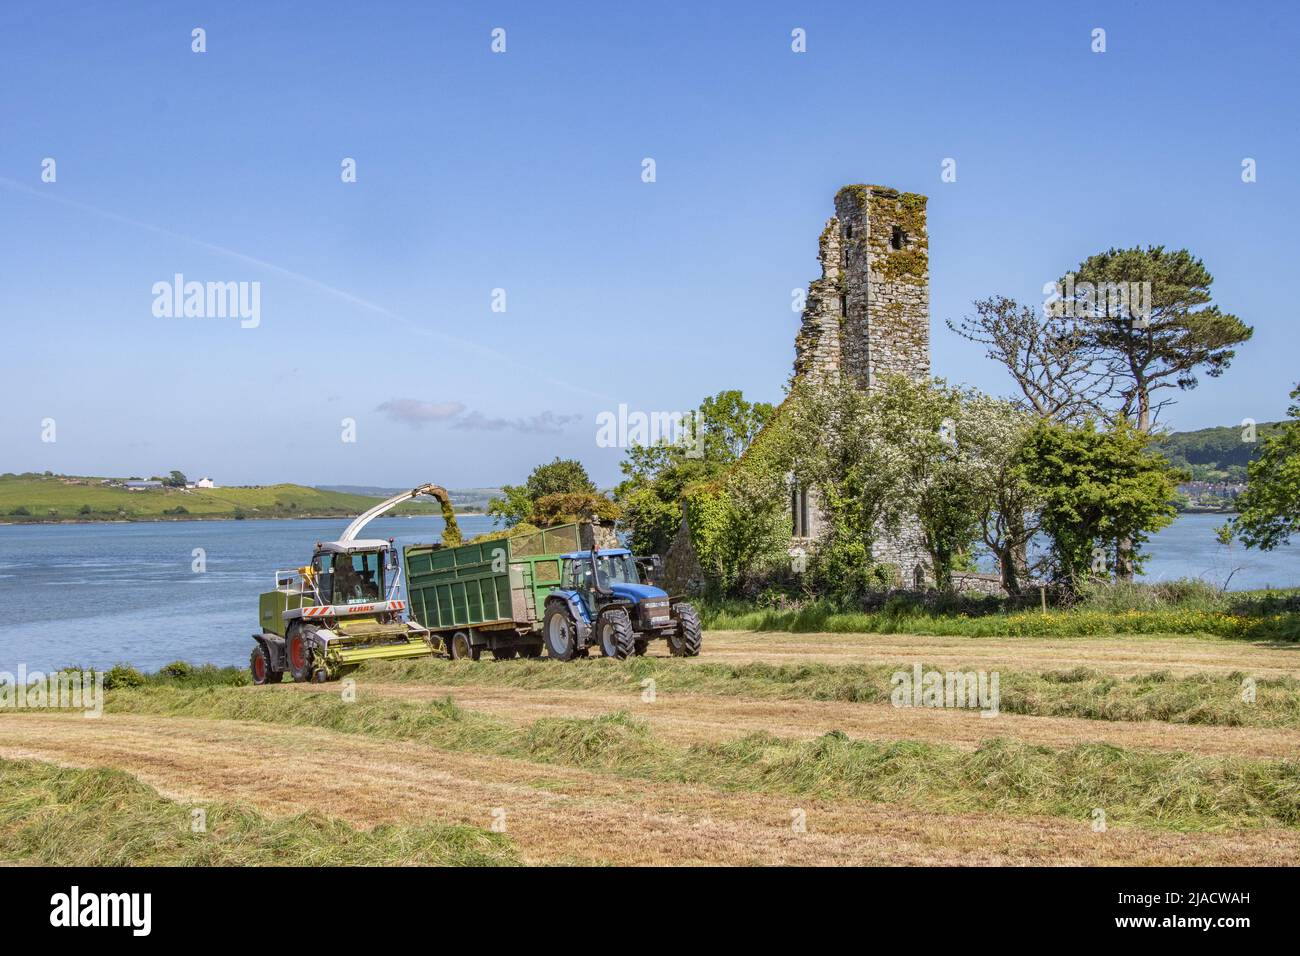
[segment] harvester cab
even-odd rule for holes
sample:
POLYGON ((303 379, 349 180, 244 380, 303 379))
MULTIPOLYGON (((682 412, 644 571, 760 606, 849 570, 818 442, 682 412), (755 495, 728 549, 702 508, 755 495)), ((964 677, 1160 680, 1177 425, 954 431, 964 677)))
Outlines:
POLYGON ((620 659, 645 654, 650 640, 665 639, 674 656, 697 656, 701 648, 701 628, 697 612, 689 603, 671 597, 660 588, 642 582, 637 560, 627 549, 603 549, 562 554, 561 583, 547 596, 543 634, 549 656, 563 660, 586 655, 588 647, 598 645, 604 655, 620 659))
POLYGON ((259 596, 260 632, 253 635, 255 645, 249 662, 255 684, 279 683, 287 672, 295 681, 322 681, 342 676, 366 661, 426 656, 442 648, 439 639, 417 623, 405 619, 406 602, 401 598, 401 564, 392 540, 358 538, 358 533, 367 523, 402 502, 424 494, 439 499, 447 524, 443 539, 458 544, 460 536, 447 492, 438 485, 423 485, 383 501, 354 520, 337 541, 318 542, 308 566, 276 572, 276 588, 259 596))

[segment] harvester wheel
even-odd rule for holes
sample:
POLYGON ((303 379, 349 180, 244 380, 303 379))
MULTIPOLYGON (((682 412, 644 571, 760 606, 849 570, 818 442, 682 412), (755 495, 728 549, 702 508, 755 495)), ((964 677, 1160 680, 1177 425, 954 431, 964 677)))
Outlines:
POLYGON ((676 631, 668 637, 669 648, 674 656, 684 656, 689 657, 698 656, 701 648, 702 631, 698 615, 692 605, 680 603, 677 607, 678 617, 678 625, 676 631))
POLYGON ((453 634, 450 643, 450 655, 453 660, 461 660, 468 659, 476 661, 480 658, 482 648, 473 646, 468 632, 458 631, 453 634))
POLYGON ((571 660, 576 652, 577 634, 576 626, 568 607, 561 603, 557 602, 551 604, 547 609, 544 617, 543 632, 547 653, 550 658, 565 661, 571 660))
POLYGON ((517 648, 511 647, 509 648, 496 648, 492 649, 492 653, 495 660, 501 661, 514 659, 519 653, 517 648))
POLYGON ((614 608, 602 615, 598 624, 598 632, 601 648, 604 656, 623 660, 635 653, 634 633, 626 611, 621 608, 614 608))
POLYGON ((283 677, 283 672, 272 670, 265 647, 259 643, 254 648, 250 657, 250 668, 252 675, 253 683, 259 685, 280 683, 283 677))
POLYGON ((314 642, 311 632, 298 625, 290 631, 287 642, 289 672, 295 682, 307 682, 313 680, 314 668, 314 642))

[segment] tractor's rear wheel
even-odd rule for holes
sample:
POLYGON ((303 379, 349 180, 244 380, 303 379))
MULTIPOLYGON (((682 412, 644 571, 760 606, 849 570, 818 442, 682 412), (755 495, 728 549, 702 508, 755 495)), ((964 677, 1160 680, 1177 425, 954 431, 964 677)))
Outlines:
POLYGON ((290 631, 287 641, 289 672, 295 682, 307 682, 313 680, 314 640, 311 632, 306 627, 296 626, 290 631))
POLYGON ((566 605, 556 602, 546 609, 543 626, 543 634, 548 657, 563 661, 571 660, 575 655, 577 643, 577 628, 569 609, 566 605))
POLYGON ((473 645, 468 632, 464 631, 458 631, 453 634, 450 643, 450 652, 452 660, 462 660, 467 659, 477 661, 481 655, 481 648, 473 645))
POLYGON ((280 683, 283 677, 283 672, 273 670, 266 650, 262 644, 258 643, 254 648, 250 657, 250 670, 252 674, 253 683, 259 685, 280 683))
POLYGON ((633 655, 635 651, 635 639, 630 620, 625 610, 621 608, 614 608, 604 613, 600 618, 597 626, 600 645, 604 656, 621 660, 633 655))
POLYGON ((700 653, 702 638, 702 630, 697 611, 689 604, 679 604, 677 608, 678 620, 676 631, 667 638, 671 653, 675 656, 694 657, 700 653))

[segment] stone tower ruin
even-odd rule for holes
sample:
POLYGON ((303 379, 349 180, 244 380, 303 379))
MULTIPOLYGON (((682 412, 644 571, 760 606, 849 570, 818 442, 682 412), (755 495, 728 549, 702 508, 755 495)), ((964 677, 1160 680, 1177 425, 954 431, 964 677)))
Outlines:
MULTIPOLYGON (((930 376, 928 248, 926 197, 881 186, 848 185, 835 194, 835 212, 820 235, 819 254, 822 276, 810 283, 795 347, 794 378, 817 378, 846 388, 877 389, 897 374, 918 380, 930 376)), ((873 545, 873 559, 896 566, 903 586, 919 585, 932 579, 918 524, 913 519, 891 534, 882 527, 873 545)), ((790 555, 801 559, 823 539, 827 528, 815 489, 799 487, 790 475, 789 487, 790 555)), ((695 591, 704 580, 688 519, 684 517, 666 558, 665 579, 677 591, 695 591)), ((732 468, 744 470, 748 458, 744 455, 732 468)))
MULTIPOLYGON (((844 187, 835 195, 835 212, 820 235, 819 254, 822 276, 811 283, 797 338, 794 377, 818 378, 847 387, 877 389, 895 375, 921 380, 930 376, 928 248, 926 197, 885 187, 859 184, 844 187)), ((897 566, 904 585, 919 585, 929 579, 928 563, 918 523, 908 520, 897 533, 890 534, 882 527, 872 549, 875 560, 897 566)), ((790 484, 791 556, 816 546, 826 530, 816 491, 790 484)))
POLYGON ((842 188, 835 197, 835 215, 829 219, 820 237, 819 258, 823 276, 811 282, 796 344, 795 375, 827 378, 860 388, 878 388, 893 374, 922 379, 930 374, 928 251, 926 197, 879 186, 852 185, 842 188))

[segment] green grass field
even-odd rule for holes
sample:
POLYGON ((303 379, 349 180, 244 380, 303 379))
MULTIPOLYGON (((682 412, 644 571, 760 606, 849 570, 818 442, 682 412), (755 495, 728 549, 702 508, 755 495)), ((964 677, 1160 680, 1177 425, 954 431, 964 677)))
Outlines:
POLYGON ((25 865, 95 866, 400 865, 514 865, 518 859, 507 838, 474 827, 453 825, 381 826, 365 832, 319 812, 271 819, 245 806, 215 803, 182 804, 166 798, 126 773, 108 768, 78 769, 0 758, 0 849, 7 861, 25 865), (204 811, 202 828, 196 831, 194 809, 204 811))
MULTIPOLYGON (((294 484, 280 484, 256 487, 197 489, 164 488, 135 491, 102 485, 99 477, 20 475, 0 475, 0 522, 124 520, 145 520, 174 517, 209 518, 323 516, 352 516, 376 504, 376 498, 343 492, 326 491, 294 484)), ((438 514, 437 503, 407 503, 393 510, 393 514, 438 514)))

